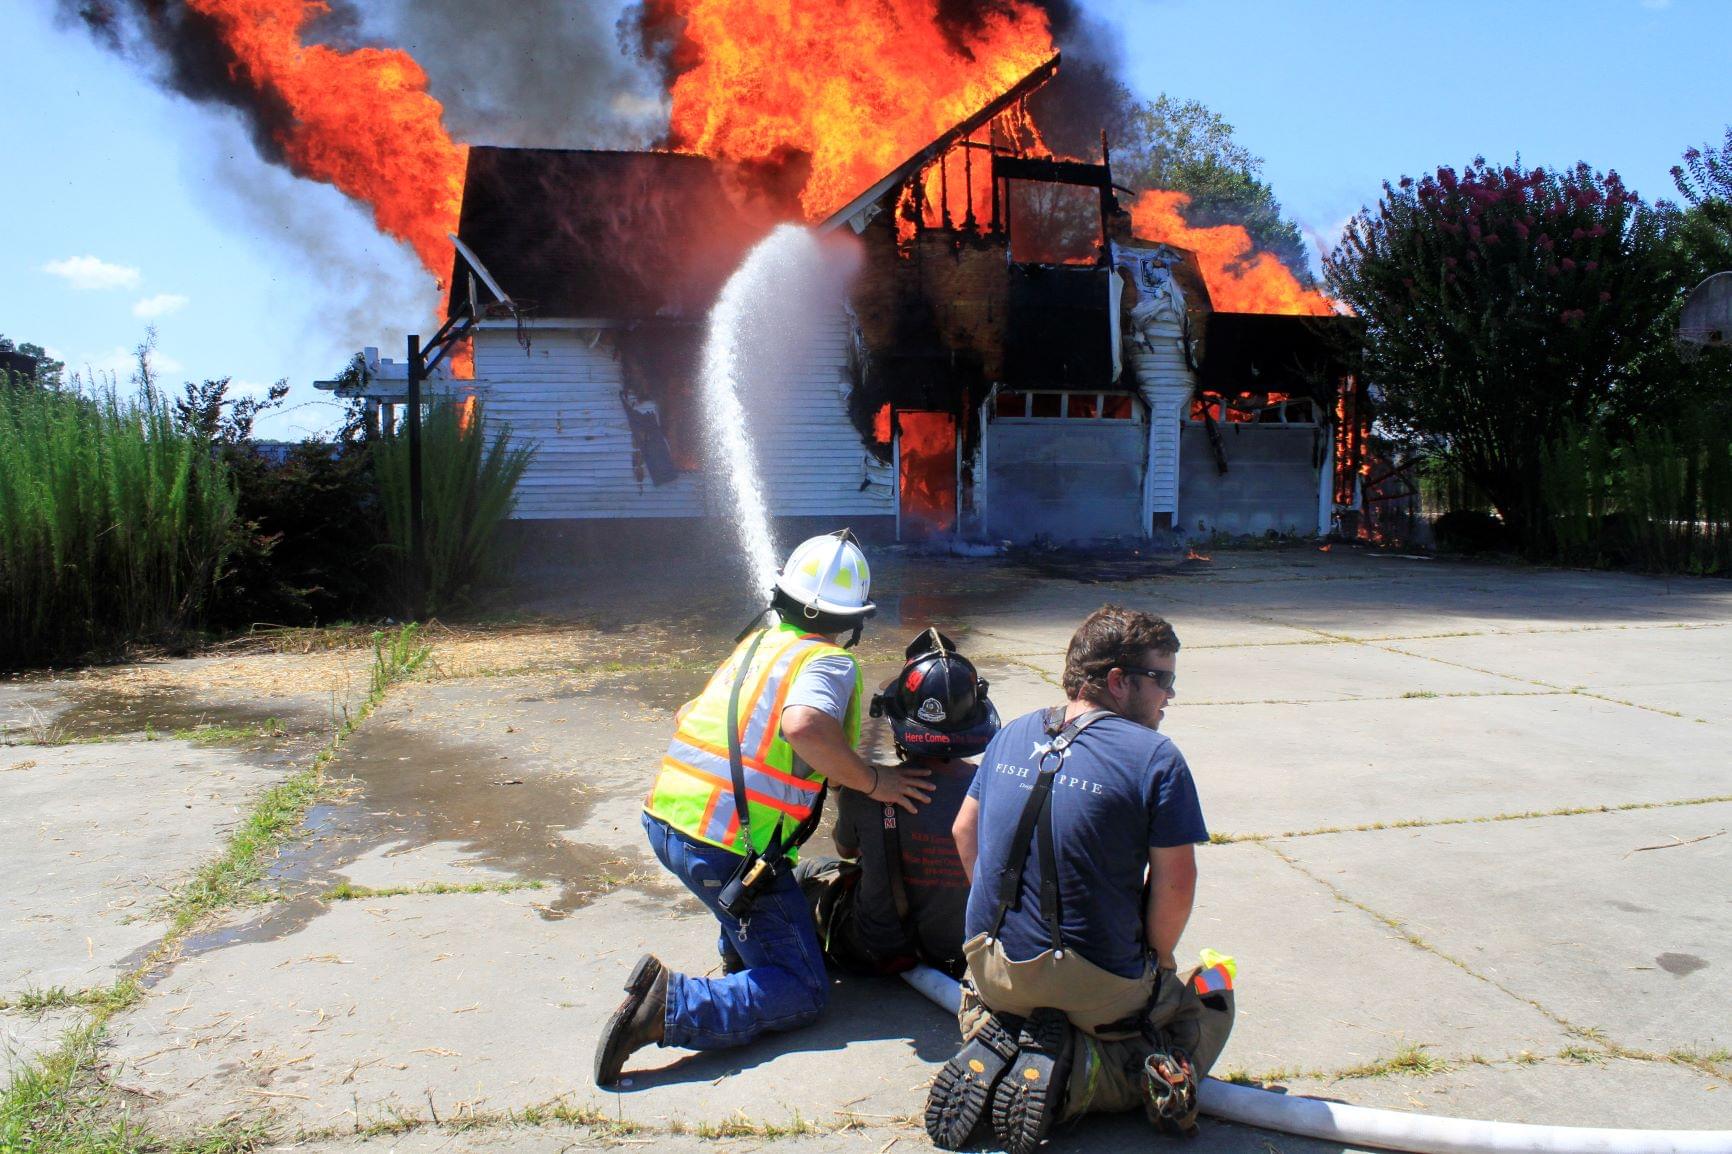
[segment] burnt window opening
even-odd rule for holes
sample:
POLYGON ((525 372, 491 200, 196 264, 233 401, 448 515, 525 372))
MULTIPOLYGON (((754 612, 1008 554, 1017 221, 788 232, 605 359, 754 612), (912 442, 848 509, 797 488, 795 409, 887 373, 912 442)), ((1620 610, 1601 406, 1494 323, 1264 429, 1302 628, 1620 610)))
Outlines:
POLYGON ((1014 262, 1094 266, 1099 262, 1105 244, 1098 191, 1090 188, 1058 183, 1007 181, 1003 183, 1010 205, 1010 257, 1014 262))
POLYGON ((1201 424, 1211 420, 1217 424, 1277 424, 1314 426, 1322 423, 1322 413, 1312 397, 1281 392, 1247 393, 1232 395, 1204 392, 1193 397, 1189 412, 1189 422, 1201 424))
POLYGON ((1126 421, 1137 419, 1136 399, 1129 394, 1063 390, 1019 390, 1001 389, 994 397, 993 408, 994 418, 1000 420, 1126 421))
POLYGON ((697 382, 704 332, 700 326, 684 324, 642 326, 622 332, 617 339, 623 379, 622 399, 631 414, 636 452, 641 461, 653 450, 642 441, 652 435, 657 424, 674 468, 679 472, 694 472, 703 468, 704 432, 697 382))

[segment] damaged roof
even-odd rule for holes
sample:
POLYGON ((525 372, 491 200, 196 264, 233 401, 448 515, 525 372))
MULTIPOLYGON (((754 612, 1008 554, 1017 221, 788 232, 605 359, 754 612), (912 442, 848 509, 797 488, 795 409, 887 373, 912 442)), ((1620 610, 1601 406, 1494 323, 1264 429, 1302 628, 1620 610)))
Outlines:
MULTIPOLYGON (((458 234, 505 290, 531 317, 603 319, 700 318, 757 236, 729 199, 711 159, 678 153, 470 147, 458 234)), ((467 269, 458 259, 451 279, 448 311, 467 298, 467 269)))
POLYGON ((1353 372, 1363 335, 1363 321, 1349 316, 1320 317, 1291 315, 1212 312, 1203 321, 1202 361, 1198 367, 1198 383, 1203 390, 1227 394, 1274 391, 1309 393, 1321 397, 1332 397, 1337 379, 1353 372))

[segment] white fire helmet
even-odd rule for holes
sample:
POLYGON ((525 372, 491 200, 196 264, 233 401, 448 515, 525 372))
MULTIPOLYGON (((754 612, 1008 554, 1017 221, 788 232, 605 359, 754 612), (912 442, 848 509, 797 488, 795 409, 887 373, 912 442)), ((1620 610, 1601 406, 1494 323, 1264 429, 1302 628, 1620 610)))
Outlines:
POLYGON ((852 534, 845 529, 838 532, 809 538, 792 551, 776 580, 777 588, 810 611, 863 619, 875 611, 875 605, 869 600, 871 575, 865 556, 852 534))

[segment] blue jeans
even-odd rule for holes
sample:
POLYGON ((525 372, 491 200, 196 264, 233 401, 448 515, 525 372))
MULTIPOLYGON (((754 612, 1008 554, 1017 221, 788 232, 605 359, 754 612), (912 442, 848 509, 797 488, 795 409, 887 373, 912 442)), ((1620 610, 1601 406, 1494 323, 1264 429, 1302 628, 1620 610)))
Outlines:
POLYGON ((734 949, 747 968, 740 973, 705 979, 672 972, 669 977, 663 1045, 702 1050, 731 1048, 747 1044, 765 1032, 791 1030, 813 1024, 826 1004, 829 983, 811 911, 791 870, 783 874, 758 899, 744 924, 718 909, 717 895, 743 859, 733 852, 688 839, 646 812, 642 820, 651 847, 660 861, 714 913, 721 927, 720 947, 734 949))

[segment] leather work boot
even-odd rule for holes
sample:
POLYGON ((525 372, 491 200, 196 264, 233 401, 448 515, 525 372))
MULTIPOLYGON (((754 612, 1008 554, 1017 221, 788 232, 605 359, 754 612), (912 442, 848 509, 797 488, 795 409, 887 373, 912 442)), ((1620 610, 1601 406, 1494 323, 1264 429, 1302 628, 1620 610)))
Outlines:
POLYGON ((996 1137, 1007 1154, 1034 1154, 1060 1113, 1074 1053, 1074 1030, 1064 1012, 1050 1008, 1039 1008, 1026 1019, 1018 1038, 1018 1053, 999 1082, 993 1096, 992 1119, 996 1137))
POLYGON ((924 1117, 926 1129, 935 1146, 947 1150, 959 1150, 966 1144, 976 1128, 1006 1067, 1016 1057, 1017 1039, 1015 1022, 990 1015, 979 1029, 945 1065, 936 1076, 930 1090, 924 1117))
POLYGON ((646 954, 639 959, 624 987, 627 995, 608 1021, 598 1041, 595 1055, 594 1078, 597 1086, 611 1086, 617 1082, 626 1058, 639 1049, 663 1040, 667 997, 668 972, 656 956, 646 954))

